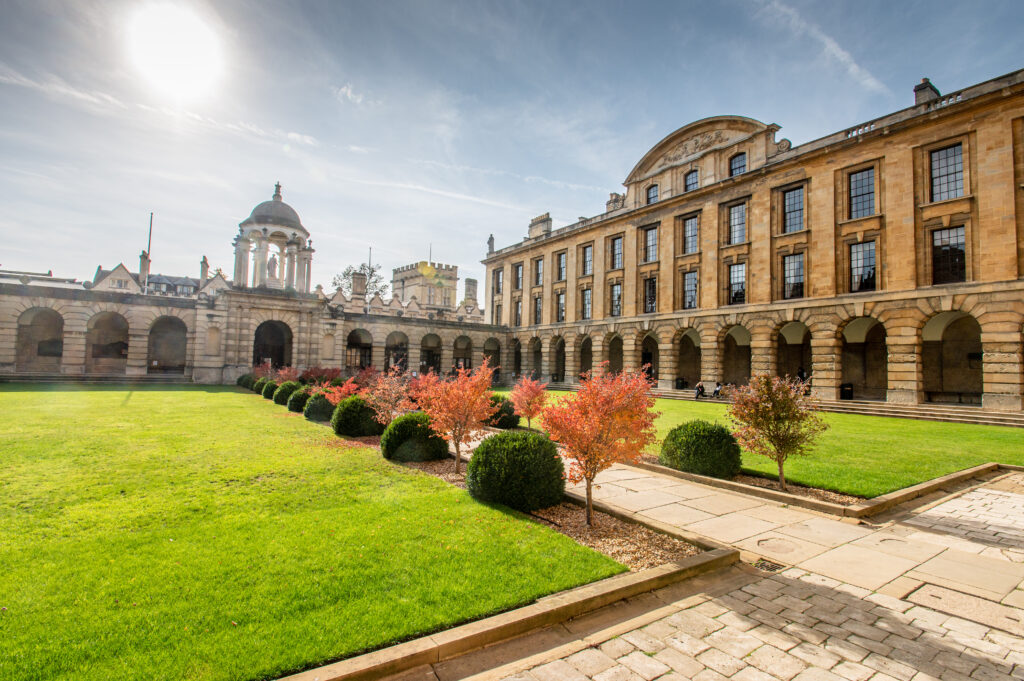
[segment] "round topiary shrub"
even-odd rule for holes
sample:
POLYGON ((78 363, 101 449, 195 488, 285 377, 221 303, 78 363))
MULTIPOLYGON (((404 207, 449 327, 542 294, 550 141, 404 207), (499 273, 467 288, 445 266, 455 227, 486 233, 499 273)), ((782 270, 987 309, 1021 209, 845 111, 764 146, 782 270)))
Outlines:
POLYGON ((492 435, 483 440, 474 453, 467 467, 466 480, 467 487, 472 496, 483 501, 496 502, 524 512, 555 505, 563 499, 565 486, 563 462, 557 451, 556 445, 544 435, 532 432, 512 431, 492 435))
POLYGON ((268 378, 265 377, 257 379, 253 384, 251 389, 258 394, 262 394, 262 390, 265 385, 269 380, 268 378))
POLYGON ((664 465, 682 471, 726 479, 731 479, 740 472, 741 462, 741 452, 736 440, 726 427, 701 420, 693 420, 673 428, 664 440, 659 457, 660 462, 664 465))
POLYGON ((278 386, 273 395, 274 402, 279 405, 286 405, 292 393, 301 388, 301 384, 297 381, 287 381, 278 386))
POLYGON ((274 381, 270 380, 265 383, 261 393, 264 398, 272 400, 277 389, 279 385, 274 381))
POLYGON ((242 387, 251 389, 251 386, 254 378, 252 374, 248 373, 240 376, 236 379, 236 385, 242 387))
POLYGON ((518 426, 520 422, 520 417, 515 412, 514 406, 509 399, 501 395, 493 394, 490 399, 492 406, 497 406, 498 410, 495 413, 488 421, 488 425, 501 429, 506 430, 514 428, 518 426))
POLYGON ((318 393, 311 396, 306 403, 303 412, 304 416, 308 419, 316 421, 330 421, 335 408, 323 393, 318 393))
POLYGON ((299 413, 303 412, 307 402, 310 398, 310 394, 307 389, 303 388, 292 392, 287 401, 287 407, 289 411, 299 413))
POLYGON ((384 458, 401 462, 443 459, 449 456, 448 443, 430 428, 430 420, 427 414, 420 412, 412 412, 398 417, 386 427, 381 438, 381 448, 384 458))
POLYGON ((350 396, 339 403, 332 414, 331 423, 335 433, 340 436, 358 437, 363 436, 380 435, 385 427, 374 419, 375 413, 366 403, 363 399, 357 396, 350 396))

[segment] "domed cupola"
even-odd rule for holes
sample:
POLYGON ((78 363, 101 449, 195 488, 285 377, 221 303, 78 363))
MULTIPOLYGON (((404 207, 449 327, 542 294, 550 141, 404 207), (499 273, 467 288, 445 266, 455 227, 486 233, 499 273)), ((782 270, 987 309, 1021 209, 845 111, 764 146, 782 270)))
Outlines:
POLYGON ((308 231, 304 228, 296 211, 289 205, 282 201, 281 184, 277 183, 271 200, 263 202, 255 207, 248 218, 238 225, 244 229, 248 227, 265 225, 283 227, 300 232, 305 236, 309 236, 308 231))
POLYGON ((248 218, 239 224, 239 231, 233 243, 235 247, 235 266, 232 284, 237 288, 262 288, 292 290, 302 293, 309 293, 311 282, 311 264, 314 251, 309 233, 302 224, 296 211, 282 200, 281 184, 277 183, 271 200, 261 203, 254 208, 248 218))

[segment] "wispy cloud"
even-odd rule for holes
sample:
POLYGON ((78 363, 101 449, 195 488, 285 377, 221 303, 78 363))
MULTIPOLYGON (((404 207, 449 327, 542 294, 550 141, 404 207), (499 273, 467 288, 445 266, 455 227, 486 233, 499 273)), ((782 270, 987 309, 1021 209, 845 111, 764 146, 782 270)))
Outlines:
POLYGON ((805 19, 796 9, 777 0, 770 0, 758 14, 784 24, 797 36, 808 36, 821 45, 826 56, 838 62, 854 80, 867 90, 884 94, 891 94, 890 89, 864 67, 860 66, 849 52, 842 48, 837 41, 816 24, 805 19))
POLYGON ((128 106, 115 97, 104 92, 83 90, 72 86, 62 79, 52 74, 43 79, 36 79, 28 77, 12 69, 4 64, 0 64, 0 84, 4 84, 36 90, 50 96, 75 100, 80 103, 124 109, 128 106))
POLYGON ((370 99, 363 93, 357 92, 351 83, 347 83, 340 87, 333 87, 334 96, 342 103, 350 103, 359 106, 364 104, 371 105, 379 105, 383 103, 380 100, 370 99))

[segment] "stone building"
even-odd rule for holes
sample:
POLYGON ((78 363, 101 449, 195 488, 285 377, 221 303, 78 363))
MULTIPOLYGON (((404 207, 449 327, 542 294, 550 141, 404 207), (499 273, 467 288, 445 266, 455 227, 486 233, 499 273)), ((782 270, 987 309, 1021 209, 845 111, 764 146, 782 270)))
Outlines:
POLYGON ((426 261, 419 262, 393 269, 391 288, 393 296, 403 302, 416 298, 420 305, 434 312, 454 311, 457 305, 458 266, 426 261))
POLYGON ((310 289, 313 248, 310 235, 295 211, 283 201, 278 184, 271 200, 258 205, 240 225, 235 240, 234 277, 229 281, 219 270, 211 274, 207 259, 203 256, 198 278, 151 275, 149 254, 143 251, 137 273, 121 265, 108 270, 99 267, 92 282, 80 282, 47 274, 0 270, 0 376, 27 378, 162 375, 203 383, 232 382, 256 363, 268 360, 276 366, 342 366, 351 374, 366 366, 385 368, 397 363, 412 370, 446 371, 455 365, 477 366, 487 354, 494 363, 501 356, 506 330, 486 324, 472 284, 472 295, 440 316, 412 296, 404 300, 366 299, 364 279, 354 282, 352 297, 310 289))
POLYGON ((681 127, 648 151, 627 175, 624 194, 612 194, 603 213, 555 230, 548 214, 532 220, 523 242, 487 253, 485 303, 492 323, 511 328, 504 366, 511 373, 531 372, 572 383, 577 375, 606 360, 612 369, 647 366, 663 389, 677 389, 703 381, 743 384, 752 373, 809 374, 814 391, 825 398, 852 397, 908 403, 955 402, 1002 410, 1021 410, 1024 296, 1024 70, 943 96, 927 79, 914 88, 915 103, 910 107, 796 147, 775 136, 780 127, 739 116, 713 116, 681 127))

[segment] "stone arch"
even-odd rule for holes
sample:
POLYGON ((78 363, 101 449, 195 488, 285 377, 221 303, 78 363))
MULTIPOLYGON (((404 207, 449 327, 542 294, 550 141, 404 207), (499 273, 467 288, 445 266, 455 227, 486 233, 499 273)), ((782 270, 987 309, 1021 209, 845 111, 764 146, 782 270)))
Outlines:
POLYGON ((780 377, 800 378, 805 379, 813 373, 811 345, 811 330, 805 322, 793 320, 781 325, 775 332, 776 368, 776 375, 780 377))
POLYGON ((640 367, 650 380, 657 380, 659 373, 659 350, 657 337, 652 331, 643 336, 640 342, 640 367))
POLYGON ((984 388, 981 334, 981 326, 974 317, 960 310, 952 310, 938 313, 929 318, 921 330, 921 348, 923 387, 926 402, 980 404, 984 388))
POLYGON ((552 363, 551 368, 551 378, 552 382, 564 382, 566 370, 566 346, 565 339, 560 336, 555 336, 549 342, 549 346, 551 350, 552 363))
POLYGON ((472 340, 467 336, 463 335, 456 338, 453 343, 453 364, 455 368, 472 369, 472 359, 473 345, 472 340))
POLYGON ((675 341, 677 349, 677 363, 676 378, 681 388, 688 388, 701 380, 701 338, 699 332, 692 327, 680 330, 675 341))
POLYGON ((887 336, 885 326, 876 318, 869 316, 859 316, 846 321, 837 331, 840 342, 840 397, 847 396, 853 399, 886 400, 888 384, 888 359, 887 336))
POLYGON ((493 337, 488 337, 483 344, 483 357, 487 362, 489 367, 495 370, 495 375, 496 379, 501 373, 501 345, 499 340, 493 337))
POLYGON ((440 338, 437 334, 429 333, 422 337, 420 345, 420 366, 419 370, 421 374, 431 372, 437 374, 441 374, 442 350, 442 343, 440 338))
POLYGON ((579 345, 578 376, 593 370, 593 342, 590 336, 581 336, 579 345))
POLYGON ((148 336, 147 353, 147 373, 166 374, 185 374, 187 347, 187 326, 178 316, 165 315, 157 318, 150 327, 148 336))
POLYGON ((129 324, 126 318, 118 312, 106 311, 91 316, 87 326, 86 373, 105 373, 124 374, 126 370, 129 342, 129 324))
POLYGON ((522 373, 523 364, 522 359, 522 346, 521 342, 517 337, 511 341, 510 348, 512 354, 513 374, 514 377, 519 377, 522 373))
POLYGON ((350 331, 346 339, 345 362, 346 373, 355 374, 362 370, 373 366, 373 336, 367 329, 357 328, 350 331))
POLYGON ((529 366, 531 377, 536 380, 542 378, 543 360, 542 347, 542 343, 541 339, 537 337, 532 337, 528 344, 528 350, 530 361, 529 366))
POLYGON ((269 361, 272 367, 277 368, 285 366, 291 366, 292 356, 293 335, 290 326, 284 322, 277 320, 267 320, 258 325, 254 333, 253 358, 253 366, 269 361))
POLYGON ((16 371, 59 371, 63 353, 64 318, 58 311, 48 307, 31 307, 21 313, 18 319, 16 337, 16 371))
POLYGON ((622 336, 616 333, 612 333, 606 341, 607 353, 607 370, 616 373, 623 371, 624 353, 624 342, 622 336))
POLYGON ((408 369, 408 360, 409 340, 407 335, 400 331, 394 331, 387 335, 385 342, 384 371, 388 371, 393 367, 398 367, 402 372, 408 369))
POLYGON ((745 385, 749 382, 751 374, 751 332, 741 324, 736 324, 725 328, 721 336, 722 358, 722 380, 723 384, 745 385))

